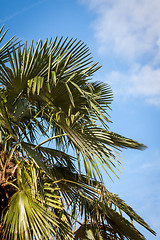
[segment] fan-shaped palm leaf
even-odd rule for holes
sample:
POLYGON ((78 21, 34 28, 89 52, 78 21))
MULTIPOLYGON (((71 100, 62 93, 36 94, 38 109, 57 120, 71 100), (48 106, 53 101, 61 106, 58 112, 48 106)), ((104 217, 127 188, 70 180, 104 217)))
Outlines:
MULTIPOLYGON (((93 73, 99 69, 98 65, 93 63, 89 50, 83 42, 66 38, 52 40, 40 41, 34 45, 32 41, 28 48, 26 42, 24 46, 17 45, 16 40, 12 39, 0 49, 0 148, 0 187, 3 202, 7 202, 0 207, 1 222, 0 227, 3 239, 62 239, 104 239, 108 238, 123 239, 145 239, 121 213, 127 214, 130 219, 136 221, 154 234, 153 230, 122 200, 117 196, 108 192, 105 188, 100 170, 101 166, 108 175, 112 173, 117 176, 116 170, 121 166, 119 151, 124 148, 144 149, 145 145, 119 135, 110 131, 108 125, 111 121, 108 112, 113 96, 109 86, 100 82, 91 81, 93 73), (75 231, 75 237, 72 230, 72 223, 78 222, 81 226, 75 231), (74 150, 75 158, 66 152, 74 150), (45 146, 46 142, 50 143, 50 148, 45 146)), ((1 42, 6 32, 0 38, 1 42)))

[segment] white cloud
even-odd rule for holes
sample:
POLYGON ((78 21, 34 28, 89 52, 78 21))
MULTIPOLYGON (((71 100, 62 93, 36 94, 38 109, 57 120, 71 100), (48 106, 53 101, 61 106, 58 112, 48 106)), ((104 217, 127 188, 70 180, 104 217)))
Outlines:
POLYGON ((116 94, 127 97, 140 97, 145 98, 146 102, 150 104, 160 106, 160 69, 154 69, 150 66, 148 65, 142 66, 136 65, 136 66, 127 72, 123 73, 119 71, 112 71, 106 78, 106 82, 109 82, 112 87, 113 87, 116 94))
POLYGON ((110 69, 110 73, 107 78, 107 79, 119 94, 123 94, 123 96, 137 96, 145 98, 147 103, 160 106, 160 23, 159 19, 160 9, 160 0, 132 0, 128 1, 124 0, 85 0, 80 0, 84 3, 88 5, 89 9, 95 13, 95 18, 93 24, 94 34, 97 41, 100 54, 111 56, 115 56, 115 65, 118 58, 117 71, 110 69), (122 72, 118 67, 121 60, 125 66, 126 72, 122 72))
POLYGON ((85 1, 89 6, 97 15, 93 25, 95 32, 95 36, 99 43, 99 50, 104 52, 108 52, 108 48, 117 54, 130 59, 134 59, 146 53, 151 54, 156 51, 160 52, 160 23, 159 19, 160 7, 160 2, 157 0, 132 0, 128 1, 124 0, 98 0, 89 0, 85 1))

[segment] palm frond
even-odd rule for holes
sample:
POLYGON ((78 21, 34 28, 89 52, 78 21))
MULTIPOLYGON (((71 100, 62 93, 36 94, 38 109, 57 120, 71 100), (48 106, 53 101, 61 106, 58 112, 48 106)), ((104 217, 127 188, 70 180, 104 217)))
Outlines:
MULTIPOLYGON (((1 62, 5 63, 9 61, 9 59, 8 52, 12 52, 13 51, 13 47, 18 47, 16 46, 20 43, 16 41, 18 40, 14 38, 16 37, 14 36, 9 40, 2 46, 0 46, 0 65, 3 63, 1 62)), ((3 25, 0 30, 0 35, 2 34, 2 36, 0 36, 0 43, 0 45, 6 35, 8 30, 8 29, 4 31, 6 32, 2 33, 3 32, 4 25, 3 25)))
MULTIPOLYGON (((88 47, 82 42, 73 39, 63 38, 43 42, 41 39, 36 45, 32 41, 28 48, 27 41, 24 46, 20 45, 14 37, 0 48, 0 157, 0 173, 2 177, 0 184, 3 199, 7 199, 6 203, 0 208, 1 221, 0 228, 4 240, 21 239, 57 239, 61 240, 74 239, 145 239, 141 233, 133 226, 133 220, 141 225, 154 234, 156 234, 135 211, 116 195, 107 191, 104 185, 101 171, 102 167, 112 180, 111 173, 118 177, 117 173, 122 165, 121 157, 119 153, 123 148, 144 149, 144 145, 129 138, 124 137, 109 130, 110 117, 109 112, 113 96, 111 88, 106 84, 91 80, 94 73, 100 68, 97 63, 93 63, 88 47), (77 223, 81 226, 73 233, 73 226, 77 227, 77 223), (50 143, 50 148, 45 146, 46 143, 50 143), (69 154, 71 150, 75 156, 69 154), (40 141, 40 133, 43 141, 40 141)), ((3 26, 0 30, 0 44, 7 31, 2 34, 3 26)))
POLYGON ((115 194, 112 193, 108 191, 104 193, 104 195, 106 199, 108 202, 109 206, 113 205, 112 204, 116 207, 117 207, 122 211, 128 215, 128 216, 131 220, 132 221, 134 220, 135 221, 144 227, 153 234, 156 235, 155 231, 153 231, 145 221, 133 210, 130 206, 125 203, 125 201, 120 198, 115 194))
POLYGON ((55 225, 57 227, 58 226, 58 222, 55 216, 49 212, 43 207, 34 200, 26 193, 22 191, 15 193, 12 197, 8 208, 3 220, 4 228, 5 228, 4 233, 5 238, 8 239, 15 239, 20 237, 22 239, 33 239, 32 236, 32 230, 37 240, 38 238, 42 236, 46 239, 52 238, 52 234, 56 235, 55 229, 55 225))
POLYGON ((56 238, 61 239, 59 234, 68 236, 71 240, 73 237, 71 226, 69 224, 62 216, 63 210, 64 208, 61 202, 61 197, 58 193, 58 188, 54 182, 50 182, 48 178, 44 178, 44 173, 38 170, 32 162, 28 163, 19 163, 17 179, 19 189, 11 198, 7 207, 4 211, 4 216, 2 216, 3 228, 3 239, 37 239, 43 238, 48 240, 56 238))
POLYGON ((98 225, 93 223, 89 223, 85 224, 84 222, 75 232, 75 240, 96 240, 111 239, 120 240, 124 240, 124 237, 119 234, 112 229, 113 228, 108 225, 98 225))

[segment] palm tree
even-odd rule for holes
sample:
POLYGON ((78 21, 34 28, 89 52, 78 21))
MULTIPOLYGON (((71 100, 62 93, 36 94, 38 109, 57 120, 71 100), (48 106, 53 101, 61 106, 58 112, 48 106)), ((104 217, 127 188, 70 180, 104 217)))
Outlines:
MULTIPOLYGON (((83 42, 72 39, 60 39, 41 41, 34 45, 32 41, 28 48, 26 42, 23 46, 14 37, 0 48, 0 181, 0 233, 3 240, 22 239, 62 239, 84 239, 146 239, 133 225, 133 219, 155 235, 155 233, 135 211, 116 195, 108 191, 104 184, 101 169, 103 168, 108 176, 112 179, 112 175, 116 175, 122 164, 119 152, 121 148, 144 149, 145 145, 124 137, 110 131, 108 125, 111 121, 108 113, 113 97, 110 87, 104 83, 92 81, 93 74, 100 68, 97 63, 93 63, 89 50, 83 42), (124 213, 129 217, 125 218, 124 213)), ((6 32, 0 38, 1 43, 6 32)), ((3 26, 0 32, 2 34, 3 26)))

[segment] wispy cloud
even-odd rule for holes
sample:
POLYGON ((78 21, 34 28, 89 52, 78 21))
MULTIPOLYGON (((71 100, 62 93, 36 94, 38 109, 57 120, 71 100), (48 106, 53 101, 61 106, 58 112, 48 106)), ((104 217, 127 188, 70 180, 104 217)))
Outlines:
MULTIPOLYGON (((147 171, 154 170, 154 172, 157 172, 157 174, 160 169, 160 151, 158 148, 157 150, 153 152, 153 155, 154 161, 152 161, 148 160, 148 161, 141 165, 141 167, 145 172, 145 170, 147 171)), ((158 185, 159 187, 160 190, 160 184, 158 185)))
POLYGON ((95 13, 95 19, 92 26, 95 32, 95 39, 97 40, 99 53, 110 56, 112 54, 121 61, 126 64, 127 71, 122 73, 121 70, 111 71, 109 76, 118 84, 117 88, 119 91, 119 85, 126 89, 126 94, 130 94, 133 96, 143 96, 148 103, 160 106, 160 32, 160 23, 159 18, 160 8, 160 4, 159 0, 132 0, 128 1, 124 0, 98 0, 100 1, 92 0, 88 0, 86 1, 80 0, 89 7, 89 9, 95 13))
POLYGON ((160 69, 155 69, 148 65, 140 66, 142 65, 132 65, 135 67, 133 67, 126 72, 115 71, 111 71, 106 77, 106 81, 112 85, 113 89, 114 89, 116 94, 126 97, 133 97, 138 96, 136 97, 144 98, 147 103, 160 107, 160 69))
POLYGON ((20 14, 24 14, 23 13, 28 11, 37 6, 45 2, 46 1, 48 0, 41 0, 37 2, 35 2, 32 4, 26 7, 21 9, 22 10, 17 11, 10 15, 5 17, 6 18, 0 19, 0 23, 4 24, 6 22, 20 15, 20 14))
POLYGON ((96 12, 96 18, 93 25, 95 32, 95 36, 99 42, 100 50, 104 50, 108 52, 108 46, 114 51, 124 57, 129 58, 136 58, 142 55, 147 53, 153 54, 153 52, 159 53, 160 49, 160 23, 159 18, 160 6, 160 2, 156 0, 151 1, 149 0, 129 0, 131 1, 121 0, 118 1, 114 0, 102 0, 98 1, 94 0, 88 0, 86 2, 90 8, 96 12))

